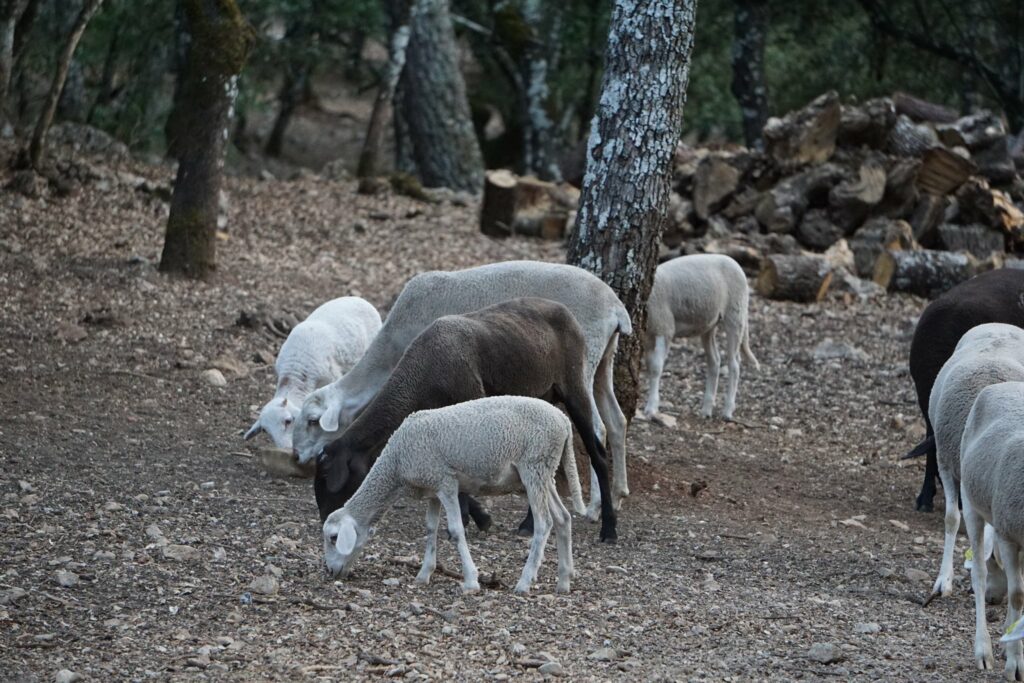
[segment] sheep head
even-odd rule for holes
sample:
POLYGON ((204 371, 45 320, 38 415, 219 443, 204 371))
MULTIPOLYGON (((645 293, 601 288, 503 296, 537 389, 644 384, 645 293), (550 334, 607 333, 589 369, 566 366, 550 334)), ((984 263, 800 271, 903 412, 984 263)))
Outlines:
POLYGON ((285 397, 279 398, 275 397, 262 408, 259 417, 244 436, 246 441, 264 431, 273 441, 278 448, 291 450, 293 441, 292 437, 294 422, 300 407, 285 397))
POLYGON ((366 477, 372 464, 371 460, 361 454, 354 455, 345 452, 340 439, 326 447, 322 456, 317 459, 314 490, 321 520, 325 520, 334 512, 345 505, 359 488, 366 477))
POLYGON ((333 576, 340 575, 343 579, 348 577, 366 542, 372 534, 372 528, 363 528, 346 510, 342 509, 330 514, 323 526, 324 555, 327 572, 333 576))

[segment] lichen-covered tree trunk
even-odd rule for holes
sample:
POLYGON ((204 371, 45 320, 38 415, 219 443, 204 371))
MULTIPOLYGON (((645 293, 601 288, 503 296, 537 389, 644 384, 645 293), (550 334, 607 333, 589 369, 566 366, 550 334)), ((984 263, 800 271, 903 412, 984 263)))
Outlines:
MULTIPOLYGON (((479 192, 483 183, 483 159, 471 120, 464 80, 458 66, 458 54, 447 0, 422 0, 413 7, 411 18, 411 31, 406 53, 406 65, 402 72, 396 97, 396 107, 401 109, 401 120, 407 128, 408 137, 399 142, 400 149, 408 149, 420 180, 427 187, 445 187, 473 192, 479 192)), ((401 125, 395 128, 402 133, 401 125)))
POLYGON ((60 96, 64 86, 76 48, 87 25, 102 3, 102 0, 86 0, 73 25, 58 59, 56 70, 47 98, 36 124, 28 151, 29 163, 32 168, 38 168, 42 156, 44 139, 54 117, 60 96))
POLYGON ((177 140, 179 163, 170 209, 160 267, 161 271, 181 274, 194 278, 206 278, 215 267, 215 236, 218 197, 220 189, 225 150, 237 87, 237 80, 256 35, 237 7, 235 0, 185 0, 185 14, 191 39, 182 84, 180 121, 188 133, 177 140))
POLYGON ((548 111, 550 94, 548 84, 550 53, 556 42, 559 9, 556 3, 550 3, 545 10, 541 0, 524 0, 522 10, 522 20, 528 32, 520 59, 520 66, 522 85, 521 103, 523 123, 523 164, 525 172, 546 180, 561 181, 561 173, 555 157, 554 140, 556 130, 548 111))
POLYGON ((762 131, 768 117, 767 102, 767 92, 764 76, 764 57, 768 18, 768 0, 735 0, 734 34, 731 58, 733 75, 731 89, 741 110, 745 141, 748 147, 762 149, 764 145, 762 131))
POLYGON ((569 243, 568 262, 593 272, 612 287, 629 311, 633 322, 633 335, 620 340, 615 369, 615 390, 627 418, 634 414, 639 392, 639 369, 647 318, 647 304, 657 264, 658 247, 668 208, 673 155, 680 135, 696 16, 696 0, 616 0, 610 24, 602 90, 588 140, 587 163, 576 226, 569 243))
POLYGON ((413 4, 422 0, 394 0, 388 3, 388 11, 390 18, 389 60, 372 111, 366 135, 357 166, 357 178, 369 178, 379 174, 381 153, 386 129, 393 115, 393 105, 399 80, 406 63, 406 54, 410 36, 410 20, 413 4))

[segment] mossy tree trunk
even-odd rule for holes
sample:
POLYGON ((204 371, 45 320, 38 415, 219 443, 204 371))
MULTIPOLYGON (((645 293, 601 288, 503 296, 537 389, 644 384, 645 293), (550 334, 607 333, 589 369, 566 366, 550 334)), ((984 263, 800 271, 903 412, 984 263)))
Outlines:
POLYGON ((73 25, 58 59, 56 70, 46 101, 40 114, 28 150, 28 161, 32 168, 38 168, 42 157, 44 138, 53 120, 62 91, 68 75, 75 51, 88 23, 102 4, 102 0, 86 0, 73 25))
POLYGON ((741 110, 745 141, 748 147, 760 149, 764 147, 762 131, 768 117, 767 102, 767 93, 764 76, 764 62, 765 46, 768 23, 768 0, 735 0, 734 33, 731 59, 733 75, 731 89, 741 110))
POLYGON ((237 80, 253 43, 254 32, 239 10, 235 0, 184 0, 188 33, 191 37, 182 85, 180 120, 188 134, 179 138, 176 144, 180 156, 160 266, 160 271, 180 274, 193 278, 206 278, 215 267, 215 236, 218 202, 225 152, 234 102, 237 92, 237 80))
POLYGON ((639 370, 647 318, 647 304, 657 264, 658 246, 668 210, 673 155, 680 135, 696 16, 696 0, 616 0, 611 18, 601 95, 588 140, 587 163, 576 226, 569 243, 568 262, 593 272, 612 287, 628 310, 633 322, 633 334, 620 340, 615 369, 615 387, 618 400, 628 418, 634 414, 639 392, 639 370))
POLYGON ((413 6, 410 35, 405 64, 396 95, 396 108, 401 110, 395 129, 401 134, 406 127, 407 137, 399 140, 398 149, 408 152, 421 182, 428 187, 445 187, 479 193, 483 184, 483 159, 472 123, 463 77, 459 69, 457 48, 447 0, 422 0, 413 6))

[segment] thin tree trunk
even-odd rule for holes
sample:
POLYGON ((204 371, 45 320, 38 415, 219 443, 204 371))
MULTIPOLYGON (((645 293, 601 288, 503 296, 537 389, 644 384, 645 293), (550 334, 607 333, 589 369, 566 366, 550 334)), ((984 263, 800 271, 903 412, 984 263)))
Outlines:
POLYGON ((186 69, 182 81, 181 104, 184 108, 181 120, 189 134, 178 140, 179 161, 160 266, 161 271, 181 274, 193 278, 206 278, 215 267, 215 234, 218 202, 225 151, 234 101, 237 94, 237 81, 255 37, 254 31, 242 15, 234 0, 184 0, 190 43, 186 69))
POLYGON ((411 18, 411 31, 405 67, 400 78, 396 103, 402 110, 402 120, 408 130, 408 137, 400 142, 400 148, 408 149, 422 183, 428 187, 445 187, 479 193, 483 183, 483 160, 470 115, 464 80, 458 66, 458 54, 447 0, 423 0, 415 5, 411 18))
POLYGON ((164 133, 166 149, 166 156, 171 159, 180 159, 179 142, 183 140, 187 134, 185 126, 186 108, 182 102, 184 80, 188 65, 188 57, 191 38, 185 13, 184 0, 179 0, 175 13, 175 29, 172 60, 175 79, 171 108, 164 127, 164 133))
POLYGON ((389 5, 392 26, 389 44, 389 59, 384 77, 379 89, 371 115, 364 144, 362 148, 357 167, 357 178, 370 178, 378 175, 385 131, 392 118, 395 93, 400 77, 405 66, 406 54, 410 36, 410 18, 413 4, 418 0, 397 0, 389 5))
POLYGON ((616 0, 611 20, 601 98, 590 132, 587 167, 576 225, 569 243, 568 262, 594 272, 614 289, 631 315, 634 334, 620 340, 615 366, 615 390, 626 416, 634 415, 639 390, 639 369, 647 318, 647 303, 658 259, 658 247, 668 208, 673 154, 679 139, 688 78, 696 12, 696 0, 616 0))
POLYGON ((286 74, 284 83, 278 97, 280 107, 265 147, 266 154, 273 157, 280 157, 283 149, 284 137, 293 114, 302 101, 310 71, 310 65, 306 63, 292 65, 286 74))
MULTIPOLYGON (((64 85, 59 98, 56 114, 57 119, 80 122, 84 120, 87 114, 85 86, 85 78, 81 62, 72 55, 64 85)), ((58 33, 54 44, 59 43, 60 39, 71 32, 85 3, 81 0, 65 0, 57 3, 55 7, 57 29, 58 33)))
POLYGON ((97 109, 109 103, 113 97, 117 63, 119 51, 119 33, 115 31, 110 40, 104 62, 99 91, 88 113, 87 122, 92 123, 97 109))
POLYGON ((768 11, 767 0, 735 0, 734 29, 734 39, 731 58, 733 75, 731 89, 741 110, 745 142, 749 148, 764 149, 762 130, 768 117, 767 104, 767 92, 764 77, 764 59, 766 36, 768 25, 768 11))
POLYGON ((42 155, 44 138, 53 120, 57 106, 76 48, 89 21, 102 4, 102 0, 87 0, 78 16, 58 61, 57 68, 48 96, 34 130, 29 149, 29 163, 34 168, 38 168, 42 155))
MULTIPOLYGON (((560 181, 561 175, 554 153, 554 141, 555 129, 548 111, 550 93, 548 88, 549 52, 554 47, 555 37, 545 24, 545 18, 541 0, 524 0, 522 18, 525 28, 529 33, 520 58, 520 75, 523 86, 521 102, 523 124, 523 164, 525 172, 545 180, 560 181)), ((559 11, 556 4, 552 3, 548 7, 548 12, 554 13, 559 11)), ((558 23, 550 17, 547 22, 553 26, 558 23)))
POLYGON ((7 94, 10 87, 14 64, 14 50, 16 29, 18 21, 26 6, 26 0, 0 0, 0 127, 6 120, 6 112, 7 94))

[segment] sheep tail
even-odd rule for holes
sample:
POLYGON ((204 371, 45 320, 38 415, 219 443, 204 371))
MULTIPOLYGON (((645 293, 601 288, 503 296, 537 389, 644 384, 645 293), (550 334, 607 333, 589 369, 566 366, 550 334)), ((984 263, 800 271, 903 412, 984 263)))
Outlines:
POLYGON ((747 320, 744 321, 742 336, 741 349, 745 359, 751 363, 756 370, 760 370, 760 365, 749 346, 749 324, 747 320))
POLYGON ((621 304, 615 309, 615 313, 618 324, 618 332, 623 335, 631 335, 633 331, 632 323, 627 309, 621 304))
POLYGON ((576 513, 582 515, 586 513, 586 506, 584 501, 577 469, 573 441, 571 425, 567 436, 563 445, 563 450, 561 458, 563 471, 566 477, 569 491, 573 507, 576 513))

